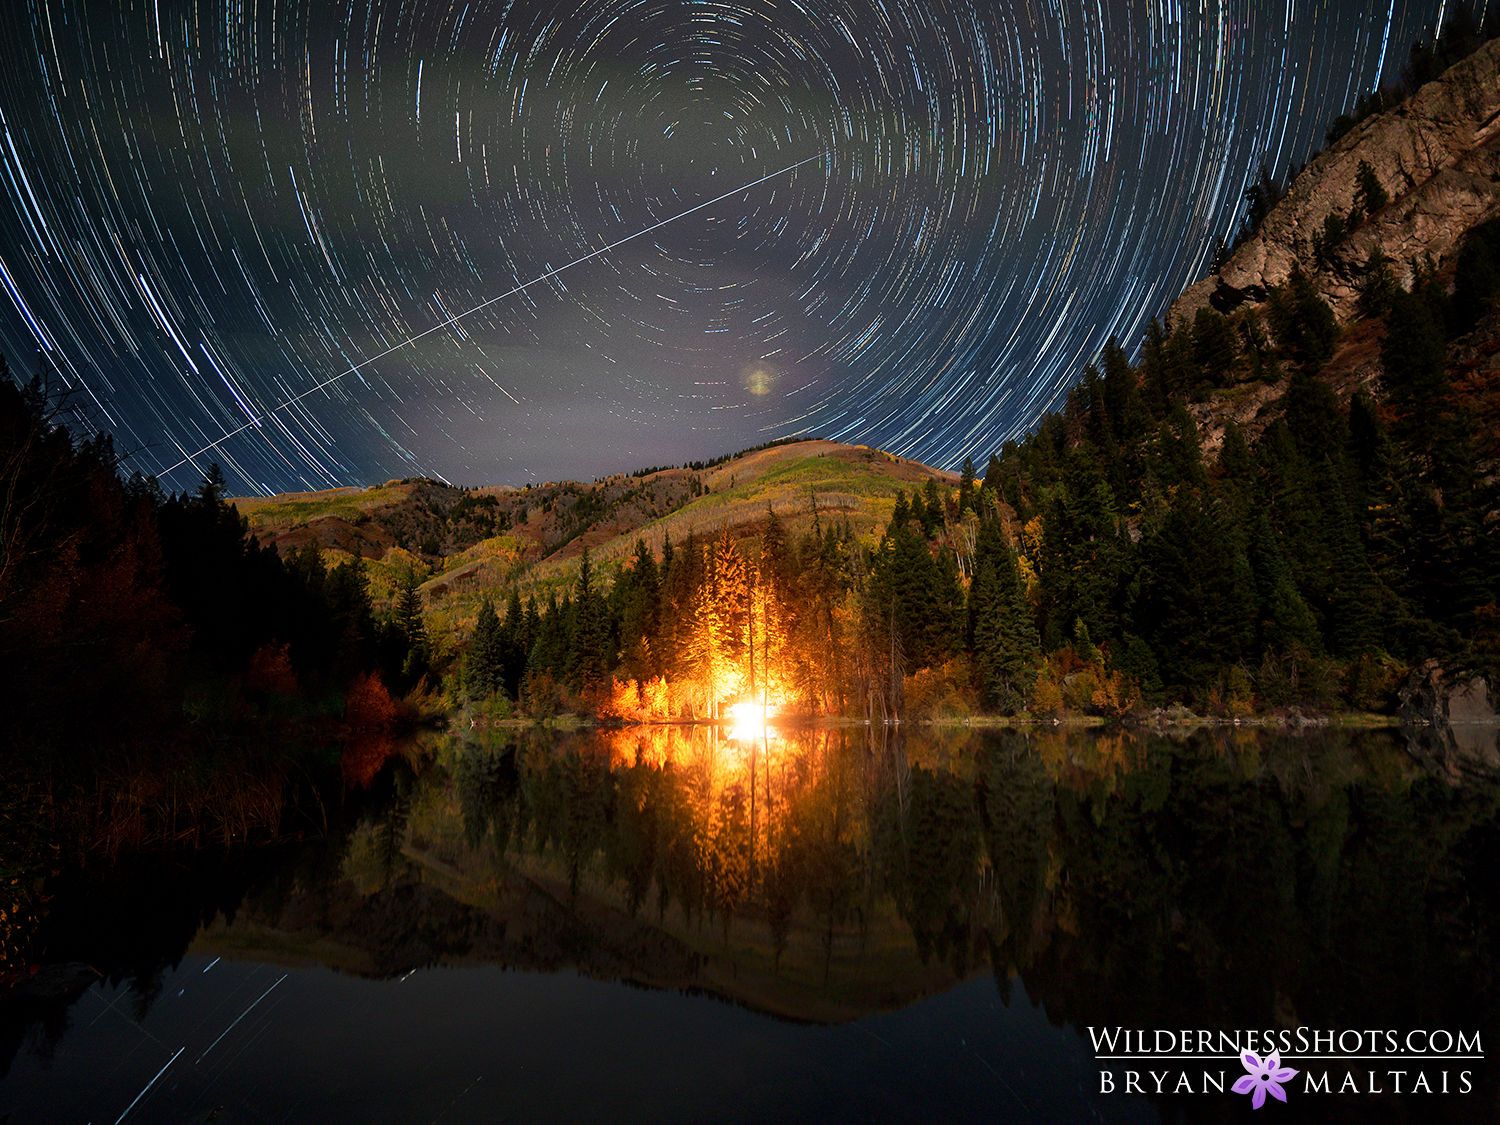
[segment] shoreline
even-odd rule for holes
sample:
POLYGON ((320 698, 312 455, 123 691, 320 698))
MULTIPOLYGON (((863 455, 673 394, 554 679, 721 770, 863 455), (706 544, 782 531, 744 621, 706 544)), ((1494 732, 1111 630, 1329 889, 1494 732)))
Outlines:
MULTIPOLYGON (((1366 712, 1305 712, 1265 713, 1231 717, 1195 714, 1181 707, 1129 714, 1115 719, 1073 713, 1048 716, 976 715, 874 720, 840 716, 793 718, 764 724, 774 729, 818 730, 868 728, 1005 729, 1029 730, 1118 728, 1136 731, 1186 730, 1204 727, 1306 730, 1322 728, 1345 729, 1379 729, 1427 726, 1395 715, 1366 712)), ((603 720, 573 713, 541 719, 520 717, 491 720, 460 709, 431 715, 431 720, 448 731, 510 729, 543 729, 559 731, 614 730, 642 727, 735 727, 734 721, 722 719, 603 720)))

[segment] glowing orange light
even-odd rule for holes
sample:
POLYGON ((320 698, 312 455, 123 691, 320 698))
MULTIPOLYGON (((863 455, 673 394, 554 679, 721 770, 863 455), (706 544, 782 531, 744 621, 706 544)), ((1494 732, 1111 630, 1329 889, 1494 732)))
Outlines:
POLYGON ((741 741, 756 740, 773 735, 768 725, 770 717, 775 714, 775 705, 769 703, 741 702, 732 705, 729 709, 732 723, 730 738, 741 741))

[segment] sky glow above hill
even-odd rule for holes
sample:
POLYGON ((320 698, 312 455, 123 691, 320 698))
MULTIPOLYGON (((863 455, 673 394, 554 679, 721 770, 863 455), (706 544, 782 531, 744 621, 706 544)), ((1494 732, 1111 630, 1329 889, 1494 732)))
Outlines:
POLYGON ((1307 158, 1330 121, 1403 63, 1410 41, 1432 32, 1441 4, 1422 0, 1190 6, 1068 0, 953 0, 949 2, 566 0, 28 2, 0 13, 0 351, 19 373, 45 362, 143 473, 161 473, 229 433, 247 428, 162 477, 167 489, 189 488, 218 460, 234 493, 296 490, 430 474, 464 485, 583 477, 708 457, 793 434, 868 443, 948 469, 1025 432, 1114 334, 1132 350, 1149 319, 1203 271, 1263 159, 1276 173, 1307 158), (723 193, 768 178, 438 329, 448 319, 723 193))

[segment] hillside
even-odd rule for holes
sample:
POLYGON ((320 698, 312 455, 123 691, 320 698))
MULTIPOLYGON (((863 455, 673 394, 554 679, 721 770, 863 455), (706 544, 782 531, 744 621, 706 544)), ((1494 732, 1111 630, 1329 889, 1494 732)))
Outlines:
POLYGON ((737 454, 707 469, 667 468, 640 475, 615 474, 592 483, 565 481, 520 487, 494 486, 464 489, 425 479, 391 481, 375 486, 232 500, 259 539, 287 557, 313 542, 333 559, 357 556, 370 561, 376 605, 388 604, 395 591, 395 571, 412 565, 427 576, 421 588, 431 606, 456 593, 495 592, 503 583, 520 581, 531 594, 569 585, 585 548, 605 568, 624 560, 639 537, 659 550, 663 539, 712 538, 726 530, 736 540, 756 535, 769 507, 797 535, 812 525, 814 500, 823 521, 848 522, 852 534, 870 544, 889 518, 897 490, 920 491, 929 480, 946 488, 957 485, 959 476, 867 447, 815 440, 789 443, 737 454))

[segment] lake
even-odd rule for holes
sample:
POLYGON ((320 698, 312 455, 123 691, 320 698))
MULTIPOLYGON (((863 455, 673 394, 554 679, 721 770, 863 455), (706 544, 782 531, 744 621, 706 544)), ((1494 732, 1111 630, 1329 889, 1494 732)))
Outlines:
POLYGON ((1495 1121, 1500 1114, 1500 1073, 1488 1057, 1500 1025, 1496 976, 1500 907, 1500 783, 1485 771, 1413 755, 1400 731, 1206 729, 1172 736, 1100 731, 867 728, 767 732, 698 726, 573 733, 491 730, 346 746, 343 785, 302 806, 300 830, 255 847, 117 854, 52 876, 33 942, 46 966, 0 1006, 0 1122, 907 1121, 1220 1122, 1263 1109, 1271 1120, 1495 1121))

